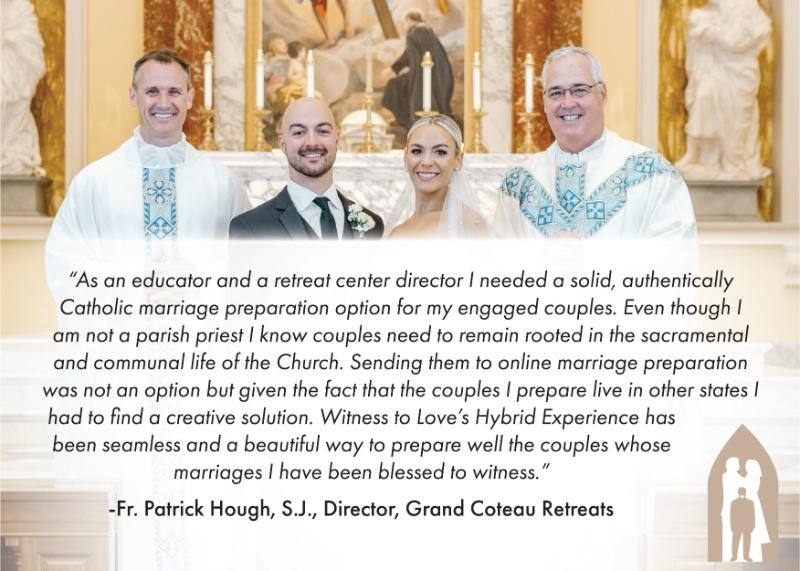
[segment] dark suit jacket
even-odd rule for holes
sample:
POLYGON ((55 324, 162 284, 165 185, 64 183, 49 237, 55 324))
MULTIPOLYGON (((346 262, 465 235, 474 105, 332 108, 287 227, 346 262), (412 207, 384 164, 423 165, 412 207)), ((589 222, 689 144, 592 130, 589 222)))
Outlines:
MULTIPOLYGON (((278 195, 261 205, 236 217, 230 222, 229 235, 231 239, 285 239, 300 240, 317 239, 313 232, 309 229, 290 198, 287 187, 284 187, 278 195)), ((373 228, 365 233, 365 238, 378 239, 382 237, 384 229, 382 219, 376 214, 365 208, 364 212, 373 218, 376 224, 373 228)), ((350 228, 350 224, 347 220, 347 212, 350 206, 354 203, 339 192, 339 196, 345 211, 345 227, 342 235, 344 239, 354 239, 358 233, 350 228)))

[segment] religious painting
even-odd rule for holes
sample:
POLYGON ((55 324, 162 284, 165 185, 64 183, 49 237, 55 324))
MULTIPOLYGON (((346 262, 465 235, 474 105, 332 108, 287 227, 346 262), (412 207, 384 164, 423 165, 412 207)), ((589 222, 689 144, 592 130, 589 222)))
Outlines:
POLYGON ((463 127, 465 47, 465 0, 262 0, 262 41, 265 58, 265 107, 271 111, 266 130, 269 143, 275 144, 280 117, 288 104, 306 93, 308 51, 313 49, 314 93, 330 106, 345 138, 348 128, 363 129, 365 95, 371 85, 374 104, 372 121, 389 148, 403 148, 408 127, 417 119, 416 112, 423 109, 423 72, 420 64, 428 51, 432 58, 430 106, 432 110, 452 115, 463 127))

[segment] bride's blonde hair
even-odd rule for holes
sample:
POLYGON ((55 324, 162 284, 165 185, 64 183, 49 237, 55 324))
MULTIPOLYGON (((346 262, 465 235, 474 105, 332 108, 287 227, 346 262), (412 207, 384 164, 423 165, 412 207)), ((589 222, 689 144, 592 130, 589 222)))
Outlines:
POLYGON ((419 118, 408 130, 406 148, 413 132, 419 128, 426 125, 435 125, 440 127, 447 131, 453 139, 456 145, 456 153, 463 152, 463 139, 461 131, 456 122, 449 116, 441 114, 433 115, 419 118))

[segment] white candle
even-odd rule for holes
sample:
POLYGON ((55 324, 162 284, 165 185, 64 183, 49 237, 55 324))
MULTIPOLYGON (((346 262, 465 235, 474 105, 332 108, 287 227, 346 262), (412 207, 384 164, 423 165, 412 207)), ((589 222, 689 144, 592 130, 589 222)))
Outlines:
POLYGON ((473 109, 476 112, 480 112, 482 104, 481 98, 482 94, 481 75, 481 68, 480 53, 475 51, 473 59, 472 80, 472 87, 473 109))
POLYGON ((256 63, 256 75, 255 79, 256 85, 256 109, 261 110, 264 108, 264 58, 262 49, 259 48, 257 52, 256 63))
POLYGON ((534 61, 531 53, 527 53, 525 61, 525 113, 533 113, 533 93, 534 71, 534 61))
POLYGON ((204 108, 210 110, 213 106, 213 58, 210 51, 206 51, 204 58, 204 108))
POLYGON ((423 111, 430 112, 431 108, 431 72, 433 64, 430 52, 425 52, 421 65, 423 70, 423 111))
POLYGON ((308 50, 306 58, 306 97, 315 97, 315 88, 314 81, 315 77, 314 68, 314 61, 313 50, 308 50))
POLYGON ((373 91, 373 66, 372 41, 368 39, 367 44, 367 49, 366 72, 366 93, 371 94, 373 91))

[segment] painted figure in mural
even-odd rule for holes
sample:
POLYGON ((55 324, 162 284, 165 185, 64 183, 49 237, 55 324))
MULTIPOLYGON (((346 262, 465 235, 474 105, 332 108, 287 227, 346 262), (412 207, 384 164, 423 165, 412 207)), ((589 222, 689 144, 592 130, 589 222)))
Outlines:
MULTIPOLYGON (((328 5, 328 0, 311 0, 312 9, 319 25, 326 39, 322 47, 330 47, 336 44, 337 38, 327 19, 328 5)), ((346 0, 335 0, 340 10, 343 22, 344 34, 347 39, 354 37, 355 31, 349 17, 346 0)))
POLYGON ((289 75, 290 58, 289 55, 289 46, 285 38, 279 35, 274 35, 269 40, 267 44, 267 64, 265 70, 265 94, 267 102, 270 106, 274 104, 277 99, 277 93, 280 88, 285 85, 289 75))
POLYGON ((276 197, 255 208, 236 217, 230 222, 230 238, 235 239, 280 239, 304 240, 315 239, 344 240, 362 237, 379 238, 383 235, 383 223, 378 215, 360 206, 343 195, 334 185, 332 168, 335 161, 339 139, 332 112, 320 99, 305 97, 294 101, 287 108, 282 118, 280 145, 287 158, 289 169, 289 182, 276 197))
POLYGON ((0 169, 4 175, 23 175, 42 174, 38 132, 30 107, 38 82, 45 75, 44 47, 33 6, 29 0, 2 0, 2 90, 0 94, 2 117, 2 162, 0 169))
POLYGON ((410 239, 425 238, 479 238, 488 236, 487 223, 476 211, 478 201, 463 172, 463 138, 457 123, 447 115, 435 115, 418 119, 409 130, 404 157, 404 164, 409 177, 409 182, 387 222, 390 238, 410 239))
POLYGON ((373 9, 373 0, 269 0, 269 8, 263 12, 265 34, 279 34, 291 41, 296 40, 313 49, 329 48, 345 39, 352 38, 361 30, 366 29, 375 24, 376 19, 373 9))
POLYGON ((419 11, 411 11, 406 14, 404 21, 407 28, 405 52, 390 66, 397 76, 388 81, 383 95, 382 104, 393 113, 396 123, 407 131, 416 119, 415 112, 422 109, 422 71, 420 65, 426 52, 430 52, 433 63, 431 78, 431 105, 433 110, 446 115, 451 114, 451 100, 453 95, 454 81, 452 68, 444 47, 430 26, 424 22, 419 11))
POLYGON ((516 167, 508 172, 502 182, 493 230, 500 237, 558 238, 563 237, 587 238, 591 237, 645 239, 654 238, 693 238, 696 234, 695 217, 687 186, 676 170, 662 155, 634 142, 626 140, 605 128, 604 115, 607 94, 599 63, 594 56, 582 48, 565 47, 550 53, 543 67, 544 110, 556 141, 545 151, 533 155, 525 168, 516 167))
POLYGON ((771 34, 771 22, 756 0, 711 0, 706 6, 692 10, 689 16, 686 40, 686 70, 688 82, 684 98, 689 117, 685 127, 687 138, 687 152, 676 164, 683 174, 691 179, 722 180, 757 180, 769 174, 769 170, 762 166, 759 136, 759 110, 757 98, 760 81, 759 54, 766 44, 771 34))
POLYGON ((273 121, 275 125, 279 125, 282 117, 287 107, 295 100, 304 96, 306 88, 305 61, 306 49, 301 42, 293 41, 288 44, 288 62, 283 83, 279 86, 275 92, 275 96, 272 102, 272 109, 273 121))
POLYGON ((62 269, 80 267, 80 258, 102 259, 107 241, 131 241, 135 246, 143 241, 151 260, 167 259, 173 252, 178 240, 226 238, 229 221, 243 209, 244 201, 237 181, 226 167, 202 154, 187 142, 182 130, 194 96, 189 74, 189 64, 173 50, 159 49, 147 53, 134 64, 129 96, 130 104, 138 109, 140 123, 131 137, 112 153, 88 165, 75 176, 53 223, 46 247, 48 279, 54 292, 58 290, 57 283, 67 277, 62 269), (68 265, 77 257, 76 266, 68 265))
POLYGON ((288 46, 288 53, 290 60, 288 70, 288 82, 305 85, 306 79, 306 67, 305 63, 307 51, 304 45, 298 41, 292 41, 288 46))

